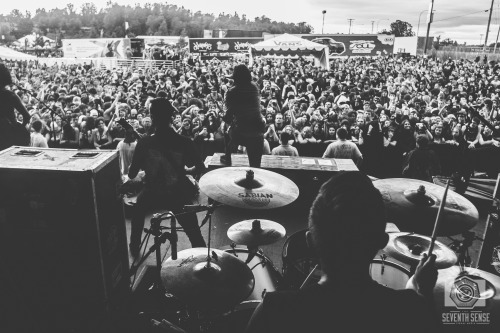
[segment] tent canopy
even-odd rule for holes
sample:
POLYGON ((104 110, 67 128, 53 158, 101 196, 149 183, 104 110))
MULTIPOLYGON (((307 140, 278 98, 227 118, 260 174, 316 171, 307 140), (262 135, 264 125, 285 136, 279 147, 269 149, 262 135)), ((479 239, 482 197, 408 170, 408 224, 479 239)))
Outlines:
MULTIPOLYGON (((18 45, 22 45, 23 47, 25 44, 26 39, 28 42, 27 46, 32 47, 30 46, 34 46, 37 37, 34 33, 22 37, 15 41, 18 45)), ((55 43, 55 41, 45 36, 41 36, 42 39, 44 43, 47 42, 51 44, 55 43)))
POLYGON ((6 47, 0 46, 0 59, 7 60, 25 60, 36 59, 37 57, 20 52, 16 51, 6 47))
POLYGON ((263 41, 253 45, 249 48, 251 62, 254 56, 266 55, 277 56, 296 56, 311 55, 315 57, 316 61, 316 65, 320 66, 326 69, 329 69, 329 63, 328 59, 329 51, 328 46, 317 43, 289 34, 285 34, 263 41))

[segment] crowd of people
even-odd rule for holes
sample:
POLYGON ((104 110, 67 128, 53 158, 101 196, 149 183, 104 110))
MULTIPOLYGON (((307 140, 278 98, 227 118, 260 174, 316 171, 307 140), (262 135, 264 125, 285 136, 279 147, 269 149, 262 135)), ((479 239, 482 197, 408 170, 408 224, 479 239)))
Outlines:
MULTIPOLYGON (((266 119, 263 154, 281 154, 318 157, 353 158, 360 169, 375 177, 393 177, 402 176, 427 180, 438 174, 450 175, 455 171, 468 176, 477 170, 493 176, 499 171, 500 79, 500 65, 487 59, 446 61, 422 57, 398 58, 393 55, 373 58, 338 58, 332 60, 330 71, 316 67, 307 58, 291 59, 258 59, 249 67, 253 82, 259 87, 261 114, 266 119)), ((227 110, 224 98, 233 85, 232 70, 241 60, 204 60, 192 55, 185 58, 175 67, 146 68, 130 67, 107 69, 94 67, 90 64, 48 66, 26 61, 4 61, 15 81, 11 89, 19 96, 30 115, 29 129, 34 133, 32 143, 36 146, 94 149, 115 149, 118 145, 130 155, 134 152, 130 148, 140 136, 129 134, 117 120, 126 119, 141 136, 153 134, 148 106, 153 99, 161 97, 171 101, 177 110, 173 117, 173 126, 178 133, 191 138, 203 156, 224 151, 223 138, 227 125, 222 118, 227 110)), ((245 153, 245 147, 235 146, 235 150, 245 153)), ((23 122, 23 115, 18 113, 18 122, 23 122)), ((128 167, 123 164, 122 171, 125 175, 128 167)))

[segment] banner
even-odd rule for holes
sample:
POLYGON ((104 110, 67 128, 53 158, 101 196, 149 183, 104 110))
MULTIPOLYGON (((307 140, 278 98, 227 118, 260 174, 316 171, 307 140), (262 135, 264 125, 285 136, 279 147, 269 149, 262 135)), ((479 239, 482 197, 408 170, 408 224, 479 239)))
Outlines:
POLYGON ((387 35, 383 34, 375 35, 333 34, 323 34, 321 35, 299 35, 303 38, 329 47, 329 53, 330 57, 341 56, 376 56, 393 54, 395 37, 394 35, 387 35))
POLYGON ((263 38, 191 38, 189 41, 189 49, 191 53, 247 53, 250 46, 257 43, 263 41, 263 38))
POLYGON ((84 58, 107 57, 113 57, 121 59, 127 59, 126 48, 130 46, 130 39, 122 38, 97 38, 95 39, 63 39, 63 53, 65 58, 84 58))

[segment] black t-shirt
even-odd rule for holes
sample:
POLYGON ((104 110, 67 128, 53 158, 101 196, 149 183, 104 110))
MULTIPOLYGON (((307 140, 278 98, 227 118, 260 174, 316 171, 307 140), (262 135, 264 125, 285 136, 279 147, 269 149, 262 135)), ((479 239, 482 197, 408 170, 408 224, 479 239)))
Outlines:
POLYGON ((178 134, 171 128, 165 131, 165 132, 142 138, 137 144, 131 165, 129 171, 129 178, 135 178, 139 170, 145 170, 145 189, 161 192, 175 191, 176 187, 183 176, 185 175, 184 166, 196 166, 196 172, 202 172, 205 167, 192 140, 178 134))
POLYGON ((263 327, 259 327, 259 332, 268 333, 341 332, 361 332, 380 331, 385 333, 394 332, 419 332, 437 332, 438 322, 432 310, 432 305, 422 297, 418 296, 413 290, 394 290, 383 286, 373 281, 363 284, 350 281, 343 285, 323 286, 316 284, 299 291, 277 292, 269 292, 264 298, 261 311, 263 327))

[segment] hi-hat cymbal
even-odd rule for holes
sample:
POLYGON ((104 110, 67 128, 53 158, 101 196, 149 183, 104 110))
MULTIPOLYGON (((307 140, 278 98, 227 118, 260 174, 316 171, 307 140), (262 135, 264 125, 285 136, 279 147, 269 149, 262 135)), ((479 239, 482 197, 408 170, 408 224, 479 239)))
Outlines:
MULTIPOLYGON (((383 197, 387 213, 387 219, 394 223, 403 231, 409 231, 421 234, 428 235, 432 234, 433 229, 437 214, 445 189, 437 185, 428 182, 412 179, 395 178, 378 180, 373 182, 374 186, 380 191, 383 197)), ((441 221, 438 230, 437 236, 457 235, 475 226, 479 218, 478 210, 471 202, 462 196, 450 190, 447 196, 441 221)))
POLYGON ((174 295, 187 305, 197 309, 220 311, 229 309, 238 304, 249 296, 253 289, 255 284, 253 273, 243 261, 228 253, 217 249, 211 249, 211 264, 207 265, 208 248, 193 248, 178 252, 178 260, 169 258, 162 264, 161 277, 166 291, 174 295))
POLYGON ((226 167, 211 171, 202 176, 199 183, 200 190, 210 198, 223 204, 233 207, 249 209, 270 209, 285 206, 296 200, 299 194, 299 190, 295 183, 282 175, 263 169, 244 167, 226 167))
MULTIPOLYGON (((390 256, 400 261, 405 264, 416 267, 422 258, 424 253, 428 253, 431 241, 431 238, 423 235, 402 232, 404 233, 393 233, 389 234, 389 241, 384 250, 390 256)), ((438 269, 443 269, 453 266, 457 261, 457 256, 452 250, 442 243, 436 240, 433 251, 432 253, 436 255, 436 259, 435 264, 438 269)))
POLYGON ((267 245, 272 244, 281 239, 286 235, 286 230, 281 224, 268 220, 245 220, 232 225, 227 232, 228 238, 232 240, 234 243, 242 245, 267 245))

